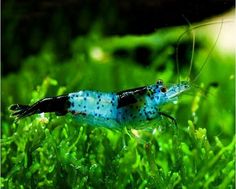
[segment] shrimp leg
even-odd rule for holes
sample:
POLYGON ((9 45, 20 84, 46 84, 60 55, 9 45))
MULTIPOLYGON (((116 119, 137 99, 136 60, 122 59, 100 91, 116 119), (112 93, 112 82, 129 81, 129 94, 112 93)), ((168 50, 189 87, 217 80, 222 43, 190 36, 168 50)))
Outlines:
POLYGON ((163 116, 171 120, 174 124, 177 129, 177 122, 175 118, 163 112, 159 112, 159 115, 163 116))

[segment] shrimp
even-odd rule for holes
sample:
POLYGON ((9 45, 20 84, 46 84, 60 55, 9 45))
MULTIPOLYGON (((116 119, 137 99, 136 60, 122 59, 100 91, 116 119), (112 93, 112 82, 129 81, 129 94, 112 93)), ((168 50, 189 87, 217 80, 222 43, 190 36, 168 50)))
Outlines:
POLYGON ((164 84, 162 80, 158 80, 155 84, 141 87, 118 92, 117 93, 111 92, 101 92, 97 91, 83 90, 65 95, 41 99, 32 105, 26 105, 14 104, 9 107, 12 112, 12 116, 19 119, 36 114, 49 112, 53 112, 57 115, 61 116, 70 113, 80 122, 95 126, 101 126, 112 129, 122 129, 120 128, 131 126, 137 129, 143 127, 146 122, 152 120, 157 119, 163 116, 169 118, 176 124, 175 118, 165 113, 160 110, 161 106, 167 103, 178 101, 178 96, 190 88, 189 82, 182 82, 172 85, 168 89, 164 84))
MULTIPOLYGON (((98 127, 104 127, 112 129, 120 129, 126 127, 137 129, 143 128, 148 121, 161 119, 161 117, 165 117, 173 121, 176 126, 177 124, 175 118, 161 111, 161 107, 166 104, 172 102, 178 102, 178 96, 191 88, 191 84, 189 80, 193 62, 193 54, 192 55, 189 71, 188 78, 185 82, 179 80, 177 84, 173 84, 168 87, 164 84, 162 80, 158 80, 155 84, 150 85, 126 90, 118 92, 106 92, 87 90, 83 90, 60 96, 44 98, 31 105, 12 104, 9 108, 12 112, 11 116, 15 117, 17 121, 22 118, 36 114, 51 112, 53 112, 60 117, 69 113, 73 114, 78 122, 87 124, 98 127)), ((207 58, 202 65, 198 74, 192 81, 196 81, 207 61, 207 58)), ((177 58, 177 71, 179 75, 178 56, 177 58)), ((194 37, 193 39, 192 51, 194 54, 194 37)), ((182 34, 178 40, 178 45, 180 41, 183 35, 182 34)), ((214 44, 210 50, 210 54, 215 46, 214 44)))

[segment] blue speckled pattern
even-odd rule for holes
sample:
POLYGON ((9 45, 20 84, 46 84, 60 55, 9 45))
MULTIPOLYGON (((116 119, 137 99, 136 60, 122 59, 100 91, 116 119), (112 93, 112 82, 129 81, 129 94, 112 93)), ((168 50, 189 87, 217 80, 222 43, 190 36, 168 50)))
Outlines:
POLYGON ((70 106, 68 110, 73 114, 77 116, 79 121, 86 122, 92 125, 97 126, 105 126, 110 128, 114 128, 119 127, 119 126, 116 121, 117 111, 118 100, 118 96, 114 93, 108 93, 93 91, 83 90, 85 91, 74 92, 76 93, 71 93, 67 96, 69 96, 70 106))
POLYGON ((136 128, 141 127, 142 123, 159 117, 159 111, 160 106, 168 102, 176 100, 178 95, 189 88, 189 86, 186 82, 174 85, 167 89, 160 80, 156 84, 145 87, 138 88, 116 93, 107 93, 95 91, 90 91, 86 90, 68 94, 69 98, 70 106, 68 110, 70 112, 76 116, 78 121, 87 123, 94 126, 102 126, 110 128, 120 128, 131 125, 136 128))
POLYGON ((144 128, 146 123, 164 116, 173 120, 175 119, 161 111, 160 108, 163 104, 173 101, 177 101, 178 95, 190 88, 189 82, 181 82, 177 84, 171 85, 169 89, 165 87, 162 81, 158 80, 156 84, 127 90, 114 93, 109 93, 94 91, 84 90, 66 95, 46 98, 40 100, 31 105, 27 105, 13 104, 10 108, 12 115, 18 119, 43 112, 53 112, 59 116, 63 116, 69 112, 72 113, 81 124, 88 124, 92 126, 100 126, 114 129, 119 129, 125 126, 135 128, 144 128))

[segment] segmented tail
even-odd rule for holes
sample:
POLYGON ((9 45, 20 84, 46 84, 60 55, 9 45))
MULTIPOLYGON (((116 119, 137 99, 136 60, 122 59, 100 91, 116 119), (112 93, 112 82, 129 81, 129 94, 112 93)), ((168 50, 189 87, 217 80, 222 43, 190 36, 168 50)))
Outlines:
POLYGON ((70 106, 69 98, 66 94, 66 96, 60 96, 48 98, 44 98, 44 99, 38 101, 32 105, 25 105, 15 104, 11 105, 9 109, 13 112, 11 115, 11 116, 17 118, 15 119, 20 119, 25 117, 30 116, 34 114, 37 114, 45 112, 54 112, 58 115, 64 115, 69 112, 68 111, 69 106, 70 106))
POLYGON ((15 104, 11 105, 9 109, 13 112, 11 115, 12 117, 21 118, 29 115, 27 112, 27 110, 31 107, 28 105, 22 105, 18 104, 15 104))

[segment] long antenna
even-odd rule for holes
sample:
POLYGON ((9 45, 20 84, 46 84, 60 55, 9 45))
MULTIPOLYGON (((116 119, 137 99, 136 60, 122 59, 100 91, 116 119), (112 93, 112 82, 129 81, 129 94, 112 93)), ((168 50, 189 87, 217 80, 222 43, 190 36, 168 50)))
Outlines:
POLYGON ((207 63, 212 53, 215 48, 219 38, 223 25, 223 19, 221 22, 220 29, 217 35, 217 37, 214 43, 211 47, 207 56, 205 60, 201 66, 198 73, 192 81, 193 82, 195 82, 198 78, 200 76, 201 72, 207 63))
POLYGON ((188 78, 187 78, 190 82, 191 80, 191 78, 190 77, 193 65, 194 57, 195 49, 195 45, 196 37, 195 32, 192 31, 194 30, 191 31, 193 39, 192 44, 192 49, 191 53, 192 51, 191 56, 190 65, 189 69, 188 78))
POLYGON ((190 80, 190 76, 192 68, 194 56, 195 46, 195 33, 193 28, 189 20, 183 15, 182 15, 185 20, 188 24, 189 26, 187 30, 183 33, 182 34, 178 39, 177 41, 176 52, 176 59, 177 69, 178 79, 178 83, 180 83, 180 78, 179 63, 179 56, 178 58, 179 46, 181 41, 183 37, 187 32, 191 31, 193 40, 192 43, 192 51, 191 55, 190 66, 188 76, 188 80, 190 80))
MULTIPOLYGON (((195 77, 192 82, 197 80, 200 75, 201 72, 205 66, 216 45, 220 35, 220 33, 222 29, 223 23, 228 22, 232 22, 232 20, 222 20, 217 22, 211 22, 203 24, 202 24, 192 27, 188 20, 183 16, 186 20, 187 21, 191 28, 189 28, 179 36, 178 41, 177 39, 176 54, 177 74, 179 75, 178 79, 178 83, 180 82, 179 65, 179 54, 178 56, 179 46, 182 39, 186 34, 187 33, 191 31, 192 32, 197 29, 204 26, 214 25, 218 23, 222 24, 221 25, 220 30, 218 34, 217 38, 215 42, 211 48, 206 59, 202 65, 199 72, 195 77)), ((189 80, 190 78, 191 71, 192 69, 194 56, 195 46, 195 42, 196 38, 195 37, 195 33, 193 33, 193 37, 192 52, 190 65, 189 74, 189 80)))

